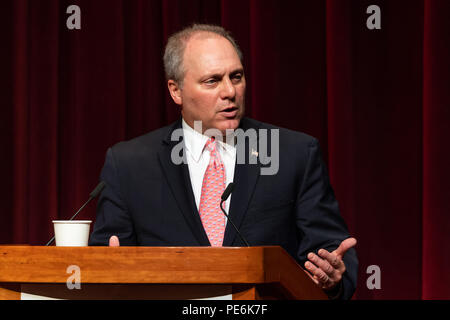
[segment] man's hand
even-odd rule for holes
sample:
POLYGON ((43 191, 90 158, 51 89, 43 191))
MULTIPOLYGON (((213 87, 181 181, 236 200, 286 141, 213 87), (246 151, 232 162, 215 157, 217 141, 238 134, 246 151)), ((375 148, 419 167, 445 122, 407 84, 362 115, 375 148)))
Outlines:
POLYGON ((342 276, 346 269, 345 265, 342 259, 346 252, 351 248, 355 246, 357 242, 355 238, 348 238, 341 242, 338 248, 331 253, 324 249, 320 249, 318 252, 319 256, 311 252, 307 255, 308 260, 305 264, 306 269, 311 273, 306 272, 314 282, 324 290, 331 290, 342 280, 342 276))
POLYGON ((116 247, 120 246, 120 244, 119 240, 117 236, 114 235, 110 237, 109 242, 109 246, 112 247, 116 247))

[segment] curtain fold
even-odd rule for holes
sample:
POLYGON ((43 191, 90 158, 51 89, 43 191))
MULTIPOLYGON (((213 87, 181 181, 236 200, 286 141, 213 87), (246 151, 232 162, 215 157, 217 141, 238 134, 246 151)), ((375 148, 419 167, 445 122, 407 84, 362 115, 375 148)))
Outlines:
MULTIPOLYGON (((316 136, 320 142, 340 208, 352 234, 358 239, 357 251, 361 266, 355 299, 450 299, 449 257, 450 207, 447 198, 450 193, 450 152, 446 148, 450 119, 450 24, 446 16, 450 9, 450 2, 445 0, 372 1, 328 0, 315 1, 203 0, 133 0, 60 1, 6 0, 0 2, 0 35, 4 42, 0 54, 1 79, 0 142, 3 150, 0 160, 0 174, 4 181, 0 187, 0 243, 27 243, 43 246, 53 234, 51 219, 68 219, 86 199, 97 183, 107 148, 118 142, 132 138, 168 124, 179 117, 179 107, 172 102, 165 83, 162 56, 167 37, 177 30, 194 22, 220 24, 232 32, 243 52, 247 84, 246 110, 249 117, 316 136), (381 30, 370 30, 366 27, 367 7, 374 4, 381 8, 381 30), (381 290, 370 290, 366 285, 366 268, 377 264, 381 270, 381 290), (81 30, 67 30, 67 6, 77 4, 81 10, 81 30)), ((80 214, 79 219, 95 219, 95 205, 91 204, 80 214)))
POLYGON ((7 238, 17 243, 25 243, 29 241, 28 232, 28 223, 23 223, 28 220, 29 202, 28 182, 27 177, 29 173, 28 148, 29 150, 29 110, 28 105, 29 101, 28 90, 28 54, 29 50, 28 21, 28 2, 23 0, 11 3, 11 6, 13 19, 11 29, 13 35, 11 39, 12 46, 9 52, 12 68, 10 76, 13 83, 12 92, 12 116, 10 121, 13 125, 10 131, 13 134, 9 137, 12 141, 12 156, 9 160, 12 165, 11 171, 12 175, 12 181, 13 197, 9 207, 9 211, 4 212, 5 215, 11 215, 12 224, 10 229, 4 225, 2 234, 10 236, 7 238))
POLYGON ((450 1, 433 1, 425 1, 424 16, 423 94, 423 232, 423 249, 422 258, 423 264, 422 287, 422 299, 433 299, 450 298, 450 273, 450 259, 447 254, 450 250, 450 204, 448 200, 450 189, 448 182, 450 178, 450 152, 447 147, 448 143, 450 118, 450 92, 449 88, 450 80, 450 24, 447 14, 450 9, 450 1))

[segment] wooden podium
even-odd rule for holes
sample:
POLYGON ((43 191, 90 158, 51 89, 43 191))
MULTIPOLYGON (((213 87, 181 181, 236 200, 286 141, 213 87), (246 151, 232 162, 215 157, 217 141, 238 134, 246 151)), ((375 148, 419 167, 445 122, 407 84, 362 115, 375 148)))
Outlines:
POLYGON ((163 299, 171 300, 186 299, 227 299, 242 300, 271 299, 328 299, 323 291, 315 285, 305 272, 287 252, 280 247, 275 246, 242 248, 226 247, 221 248, 203 247, 55 247, 0 245, 0 299, 38 299, 45 298, 68 299, 163 299), (68 289, 78 280, 81 288, 68 289))

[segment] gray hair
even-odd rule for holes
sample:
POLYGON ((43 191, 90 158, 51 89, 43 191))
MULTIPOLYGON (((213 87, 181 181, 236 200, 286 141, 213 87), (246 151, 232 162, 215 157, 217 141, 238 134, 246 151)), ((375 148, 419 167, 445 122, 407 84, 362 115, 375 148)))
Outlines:
POLYGON ((183 57, 187 42, 195 34, 201 32, 209 32, 223 37, 229 41, 235 49, 243 65, 243 56, 239 47, 234 39, 229 32, 224 29, 223 27, 215 25, 201 24, 193 24, 193 25, 185 28, 169 37, 165 50, 163 59, 166 78, 168 80, 173 80, 181 86, 184 78, 185 72, 183 65, 183 57))

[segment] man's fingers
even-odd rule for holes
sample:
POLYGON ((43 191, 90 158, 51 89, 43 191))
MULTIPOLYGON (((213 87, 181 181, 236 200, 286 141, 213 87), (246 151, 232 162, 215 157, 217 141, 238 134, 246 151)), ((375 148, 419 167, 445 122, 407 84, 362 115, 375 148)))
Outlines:
POLYGON ((325 259, 329 262, 332 267, 336 269, 340 269, 342 267, 343 261, 335 254, 333 254, 324 249, 320 249, 318 252, 319 256, 325 259))
POLYGON ((112 247, 116 247, 120 246, 120 244, 119 240, 117 236, 111 236, 109 240, 109 246, 112 247))
POLYGON ((305 267, 310 278, 317 284, 323 288, 332 288, 341 281, 342 275, 345 271, 345 265, 342 259, 346 252, 351 248, 355 246, 357 242, 355 238, 348 238, 341 242, 338 248, 331 253, 324 249, 320 249, 317 255, 311 252, 306 257, 310 260, 305 263, 305 267))
POLYGON ((328 261, 320 258, 320 257, 313 253, 309 253, 307 257, 313 263, 319 268, 326 273, 327 276, 332 278, 334 277, 335 269, 328 261))
POLYGON ((306 262, 305 264, 305 268, 308 269, 304 272, 312 279, 312 281, 318 285, 319 285, 319 281, 312 275, 310 274, 312 273, 308 272, 310 267, 310 265, 309 267, 310 262, 306 262))
POLYGON ((322 270, 309 261, 308 260, 305 264, 305 266, 307 269, 307 270, 311 272, 314 276, 313 280, 316 279, 316 281, 315 281, 318 285, 317 281, 323 285, 326 285, 327 283, 330 279, 328 275, 322 270))
POLYGON ((335 254, 340 258, 342 259, 345 254, 349 249, 353 247, 357 244, 357 240, 355 238, 351 237, 352 238, 348 238, 341 242, 341 243, 338 248, 334 251, 332 252, 335 254))

